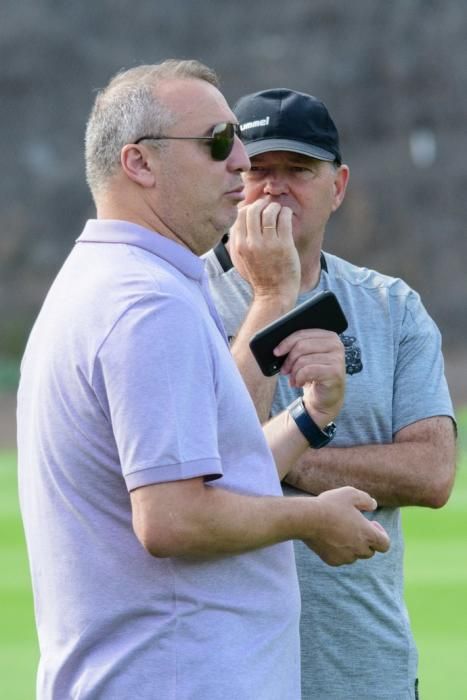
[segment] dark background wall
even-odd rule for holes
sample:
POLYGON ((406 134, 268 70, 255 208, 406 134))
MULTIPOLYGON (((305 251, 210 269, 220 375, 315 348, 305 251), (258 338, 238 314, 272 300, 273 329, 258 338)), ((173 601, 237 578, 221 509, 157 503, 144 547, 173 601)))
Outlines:
POLYGON ((467 50, 467 8, 464 0, 305 0, 238 2, 223 0, 98 0, 94 2, 63 0, 2 0, 0 28, 0 152, 3 158, 0 197, 0 359, 16 356, 53 276, 94 208, 85 185, 82 149, 85 122, 97 88, 103 86, 117 70, 143 62, 156 62, 166 57, 199 58, 219 71, 227 98, 233 101, 243 93, 279 85, 307 91, 325 100, 340 129, 344 157, 351 167, 351 181, 346 201, 329 225, 326 249, 351 260, 404 278, 422 294, 426 305, 443 331, 447 353, 463 363, 467 336, 466 283, 467 240, 464 221, 467 186, 467 50))

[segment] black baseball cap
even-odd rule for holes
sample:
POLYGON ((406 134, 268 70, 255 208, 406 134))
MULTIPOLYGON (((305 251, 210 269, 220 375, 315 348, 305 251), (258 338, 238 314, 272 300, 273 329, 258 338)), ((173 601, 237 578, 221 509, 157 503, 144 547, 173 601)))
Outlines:
POLYGON ((232 108, 239 122, 242 139, 249 157, 270 151, 290 151, 306 155, 317 159, 341 164, 342 160, 337 129, 324 103, 313 96, 304 93, 286 89, 271 89, 242 96, 232 108))

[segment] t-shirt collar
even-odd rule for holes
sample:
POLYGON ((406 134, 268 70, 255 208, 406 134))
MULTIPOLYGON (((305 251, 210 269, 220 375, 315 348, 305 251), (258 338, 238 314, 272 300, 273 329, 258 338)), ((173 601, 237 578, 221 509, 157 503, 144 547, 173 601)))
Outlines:
POLYGON ((156 232, 131 222, 119 220, 99 219, 88 220, 82 233, 75 243, 96 243, 132 245, 143 249, 165 260, 181 271, 186 276, 201 281, 204 271, 204 261, 182 245, 156 232))

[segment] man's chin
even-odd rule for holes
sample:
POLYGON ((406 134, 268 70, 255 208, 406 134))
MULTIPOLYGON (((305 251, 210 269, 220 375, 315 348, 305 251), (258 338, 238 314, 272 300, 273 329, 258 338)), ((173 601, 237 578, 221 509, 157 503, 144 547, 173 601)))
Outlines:
POLYGON ((224 215, 218 219, 219 220, 215 223, 215 227, 220 239, 228 232, 235 222, 238 214, 238 210, 236 206, 224 211, 224 215))

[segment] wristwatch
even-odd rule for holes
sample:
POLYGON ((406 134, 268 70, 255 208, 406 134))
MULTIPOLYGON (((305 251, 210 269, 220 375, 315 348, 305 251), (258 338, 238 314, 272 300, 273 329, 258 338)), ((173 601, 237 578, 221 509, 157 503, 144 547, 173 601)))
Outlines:
POLYGON ((321 429, 314 421, 306 410, 303 400, 300 396, 288 408, 289 413, 294 420, 298 428, 308 441, 312 448, 317 449, 324 447, 333 439, 336 432, 336 426, 334 422, 331 422, 321 429))

